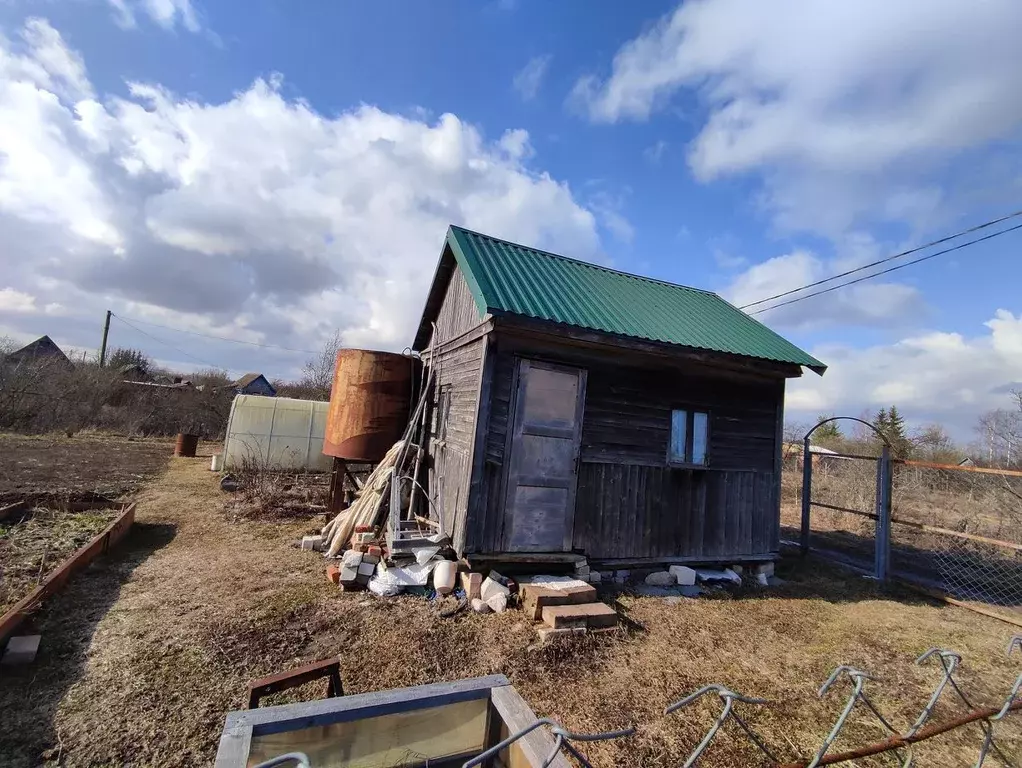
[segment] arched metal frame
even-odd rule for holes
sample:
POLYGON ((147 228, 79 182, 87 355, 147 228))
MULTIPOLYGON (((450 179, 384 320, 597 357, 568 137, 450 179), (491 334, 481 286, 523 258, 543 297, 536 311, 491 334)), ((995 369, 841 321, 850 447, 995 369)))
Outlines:
POLYGON ((803 468, 800 548, 804 556, 810 550, 812 471, 812 454, 810 450, 810 439, 813 433, 824 424, 840 420, 850 420, 869 427, 883 442, 881 455, 877 460, 876 503, 876 521, 874 575, 877 580, 886 581, 888 575, 890 556, 891 480, 891 444, 887 437, 874 425, 862 419, 854 417, 835 416, 822 420, 810 429, 803 438, 803 468))

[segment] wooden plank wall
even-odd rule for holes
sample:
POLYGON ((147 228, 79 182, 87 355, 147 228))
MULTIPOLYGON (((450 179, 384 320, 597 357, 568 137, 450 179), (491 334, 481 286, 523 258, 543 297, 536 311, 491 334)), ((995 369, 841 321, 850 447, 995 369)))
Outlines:
MULTIPOLYGON (((537 358, 583 366, 589 370, 576 507, 574 547, 595 558, 700 557, 725 559, 739 555, 770 555, 779 545, 779 477, 776 460, 779 409, 785 387, 782 379, 759 380, 693 373, 679 366, 651 359, 647 368, 627 367, 593 355, 581 357, 577 350, 557 354, 546 347, 537 358), (666 456, 672 408, 704 409, 710 413, 709 470, 688 470, 667 467, 666 456)), ((502 466, 516 350, 497 338, 483 488, 473 490, 486 498, 485 512, 468 526, 467 551, 500 552, 504 536, 502 466)), ((530 354, 517 344, 517 354, 530 354)))
POLYGON ((442 343, 456 337, 477 325, 482 319, 468 285, 460 268, 456 268, 447 287, 446 294, 435 321, 437 325, 437 342, 442 343))
MULTIPOLYGON (((429 411, 436 415, 441 392, 446 392, 450 402, 445 412, 446 423, 436 418, 431 419, 432 430, 427 450, 430 490, 443 514, 445 529, 457 545, 464 540, 464 526, 469 498, 471 452, 474 439, 478 399, 479 375, 485 338, 478 339, 436 355, 436 370, 429 411)), ((437 316, 437 346, 456 338, 477 325, 482 320, 460 268, 454 271, 443 302, 437 316)))

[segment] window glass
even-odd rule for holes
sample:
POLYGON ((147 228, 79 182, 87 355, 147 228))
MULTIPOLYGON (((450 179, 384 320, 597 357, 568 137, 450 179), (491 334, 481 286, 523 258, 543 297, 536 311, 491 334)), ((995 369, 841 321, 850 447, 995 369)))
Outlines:
POLYGON ((702 465, 706 463, 708 417, 706 413, 700 412, 693 412, 693 419, 692 444, 690 463, 702 465))
POLYGON ((687 411, 683 410, 674 410, 672 413, 672 422, 670 440, 670 450, 669 461, 676 463, 684 463, 686 459, 687 411))

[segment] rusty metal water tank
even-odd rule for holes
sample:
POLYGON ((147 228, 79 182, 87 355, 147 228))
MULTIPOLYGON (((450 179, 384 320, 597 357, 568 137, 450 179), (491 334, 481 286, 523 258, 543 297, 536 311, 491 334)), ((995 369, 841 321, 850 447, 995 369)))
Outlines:
POLYGON ((355 349, 343 349, 338 352, 323 446, 323 454, 352 461, 379 462, 389 448, 402 437, 408 421, 412 386, 413 360, 395 353, 355 349))

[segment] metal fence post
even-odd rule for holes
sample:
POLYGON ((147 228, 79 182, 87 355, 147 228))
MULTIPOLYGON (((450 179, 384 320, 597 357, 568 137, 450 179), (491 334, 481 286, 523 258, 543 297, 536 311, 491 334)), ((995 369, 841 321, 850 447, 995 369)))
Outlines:
POLYGON ((800 542, 802 555, 808 554, 810 547, 811 496, 812 486, 812 455, 810 451, 810 438, 807 434, 804 440, 803 455, 803 462, 801 525, 801 535, 800 542))
POLYGON ((876 497, 875 558, 875 578, 882 582, 888 579, 890 556, 891 500, 891 476, 892 466, 889 446, 884 445, 877 466, 876 497))

